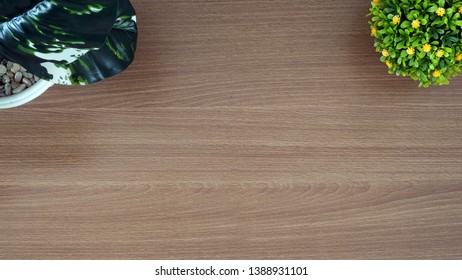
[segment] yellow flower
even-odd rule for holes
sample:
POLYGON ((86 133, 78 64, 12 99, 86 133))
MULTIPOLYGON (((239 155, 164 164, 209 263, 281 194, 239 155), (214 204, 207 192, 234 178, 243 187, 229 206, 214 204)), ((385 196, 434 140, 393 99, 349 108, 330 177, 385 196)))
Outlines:
POLYGON ((438 77, 442 74, 441 73, 439 70, 435 70, 432 75, 434 76, 432 77, 438 77))
POLYGON ((412 28, 414 28, 415 29, 420 27, 420 21, 418 20, 413 20, 412 23, 412 28))
POLYGON ((440 7, 436 10, 436 14, 439 16, 441 16, 445 15, 445 9, 441 7, 440 7))
POLYGON ((457 61, 461 61, 462 59, 462 54, 458 54, 457 56, 456 54, 455 60, 457 61))
POLYGON ((400 19, 401 18, 397 15, 395 15, 392 20, 393 24, 397 25, 398 23, 399 25, 400 19))
POLYGON ((444 53, 445 52, 441 49, 440 49, 436 52, 436 56, 440 58, 443 57, 444 53))
POLYGON ((424 52, 429 52, 431 49, 431 45, 427 43, 428 44, 424 44, 422 48, 424 52))
POLYGON ((414 55, 415 51, 416 50, 412 47, 410 47, 407 49, 407 53, 410 55, 414 55))
POLYGON ((376 35, 377 33, 377 29, 376 28, 372 28, 371 33, 372 35, 376 35))
POLYGON ((374 4, 378 4, 380 1, 381 0, 373 0, 374 4))
POLYGON ((462 14, 462 6, 460 6, 458 10, 459 13, 462 14))
POLYGON ((386 63, 386 64, 388 67, 392 67, 393 65, 391 61, 387 60, 386 63))
POLYGON ((385 49, 382 51, 382 55, 385 57, 388 57, 389 56, 389 52, 385 49))

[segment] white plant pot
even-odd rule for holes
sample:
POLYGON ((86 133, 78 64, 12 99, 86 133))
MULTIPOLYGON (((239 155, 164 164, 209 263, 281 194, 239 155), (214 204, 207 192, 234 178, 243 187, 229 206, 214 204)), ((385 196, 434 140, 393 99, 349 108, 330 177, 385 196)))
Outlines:
POLYGON ((9 96, 4 97, 0 97, 0 109, 5 109, 17 107, 25 104, 31 101, 39 96, 45 92, 49 88, 55 84, 48 81, 43 80, 39 80, 39 81, 30 87, 19 93, 9 96))

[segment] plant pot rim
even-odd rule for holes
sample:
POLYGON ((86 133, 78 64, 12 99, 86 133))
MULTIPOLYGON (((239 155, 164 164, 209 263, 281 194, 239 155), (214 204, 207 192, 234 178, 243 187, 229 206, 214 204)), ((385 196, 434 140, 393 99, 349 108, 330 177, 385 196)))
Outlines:
POLYGON ((45 80, 39 80, 35 84, 21 92, 13 95, 4 97, 0 97, 0 109, 5 109, 17 107, 25 104, 33 100, 45 92, 49 88, 55 84, 45 80))

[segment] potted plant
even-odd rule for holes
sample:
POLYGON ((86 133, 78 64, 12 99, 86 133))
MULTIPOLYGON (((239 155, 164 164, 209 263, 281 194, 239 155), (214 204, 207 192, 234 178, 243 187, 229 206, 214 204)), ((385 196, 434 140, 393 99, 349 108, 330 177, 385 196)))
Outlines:
POLYGON ((373 17, 370 23, 371 34, 374 38, 374 45, 381 56, 380 60, 388 67, 389 73, 404 76, 408 76, 419 82, 419 87, 427 87, 431 85, 441 85, 449 83, 450 78, 458 75, 462 62, 462 0, 373 0, 369 15, 373 17))
POLYGON ((0 1, 0 56, 5 60, 19 65, 25 70, 38 78, 36 83, 19 93, 7 96, 0 97, 0 108, 17 106, 32 99, 54 84, 73 85, 85 85, 97 82, 121 72, 127 68, 133 60, 136 49, 137 31, 135 11, 128 0, 95 0, 91 1, 83 0, 79 1, 67 0, 19 0, 15 1, 0 1), (11 100, 21 99, 23 102, 11 104, 11 100), (29 94, 28 98, 22 99, 29 94))

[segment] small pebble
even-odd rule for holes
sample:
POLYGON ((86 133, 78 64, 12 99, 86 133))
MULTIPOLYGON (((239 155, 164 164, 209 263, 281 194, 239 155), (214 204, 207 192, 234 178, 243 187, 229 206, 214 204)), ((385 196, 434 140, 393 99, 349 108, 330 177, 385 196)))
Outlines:
POLYGON ((25 84, 21 84, 13 90, 13 94, 19 93, 20 92, 24 90, 25 88, 26 90, 26 86, 25 84))
POLYGON ((23 74, 20 72, 16 72, 14 76, 14 78, 15 82, 20 83, 23 77, 23 74))
POLYGON ((22 83, 26 85, 28 87, 32 86, 32 82, 27 78, 24 77, 22 80, 22 83))
POLYGON ((23 72, 23 76, 29 79, 33 79, 33 74, 26 72, 23 71, 22 74, 23 72))
POLYGON ((11 69, 10 68, 11 72, 15 73, 19 71, 21 68, 21 66, 19 64, 15 63, 13 63, 11 69))
POLYGON ((7 73, 7 67, 5 65, 1 64, 0 65, 0 75, 3 75, 7 73))
POLYGON ((11 84, 7 83, 9 84, 5 84, 5 88, 4 89, 6 96, 7 96, 11 95, 12 91, 12 87, 11 84))

